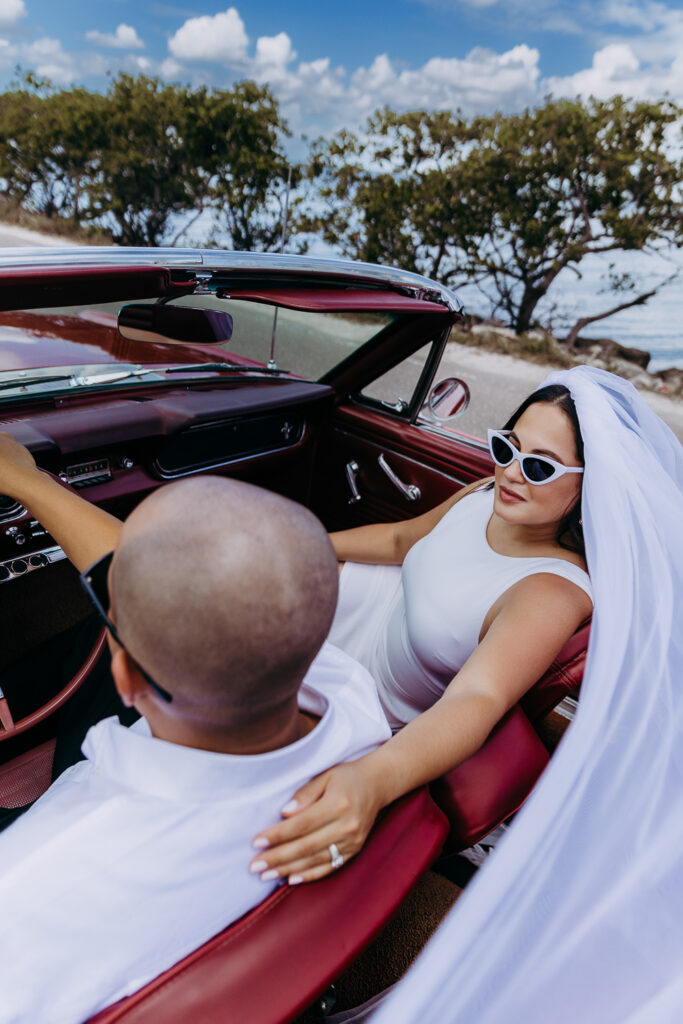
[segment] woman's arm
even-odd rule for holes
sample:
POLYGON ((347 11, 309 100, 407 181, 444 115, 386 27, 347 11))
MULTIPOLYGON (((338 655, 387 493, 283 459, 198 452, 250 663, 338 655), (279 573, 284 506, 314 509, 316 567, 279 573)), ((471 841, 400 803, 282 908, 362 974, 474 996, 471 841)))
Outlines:
POLYGON ((8 494, 27 508, 62 548, 71 562, 81 571, 115 547, 122 524, 118 519, 87 501, 38 468, 30 452, 7 433, 0 433, 0 493, 8 494))
POLYGON ((469 493, 485 484, 487 480, 479 480, 462 488, 444 502, 420 516, 394 523, 372 524, 330 534, 330 538, 339 562, 349 561, 377 564, 401 564, 409 550, 416 542, 429 533, 452 506, 469 493))
POLYGON ((256 837, 258 870, 277 869, 280 876, 295 881, 312 881, 331 872, 329 844, 334 842, 346 861, 360 850, 379 810, 405 793, 440 776, 476 752, 505 712, 537 681, 592 607, 589 598, 581 589, 561 577, 545 574, 526 578, 509 591, 508 598, 475 651, 433 707, 423 713, 379 749, 365 757, 325 772, 295 794, 298 807, 289 809, 286 820, 256 837))

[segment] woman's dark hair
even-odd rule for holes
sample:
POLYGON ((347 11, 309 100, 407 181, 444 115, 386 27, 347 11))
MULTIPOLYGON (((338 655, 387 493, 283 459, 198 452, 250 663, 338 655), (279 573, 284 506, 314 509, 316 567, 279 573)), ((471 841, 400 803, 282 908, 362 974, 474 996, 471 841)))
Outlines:
MULTIPOLYGON (((576 450, 580 464, 584 466, 584 448, 579 421, 574 402, 568 389, 563 385, 547 385, 528 396, 515 411, 505 424, 503 429, 512 430, 525 411, 531 406, 537 403, 542 403, 554 405, 562 409, 569 419, 572 425, 576 450)), ((585 558, 585 548, 581 520, 581 491, 578 497, 559 522, 557 540, 561 547, 576 552, 585 558)))

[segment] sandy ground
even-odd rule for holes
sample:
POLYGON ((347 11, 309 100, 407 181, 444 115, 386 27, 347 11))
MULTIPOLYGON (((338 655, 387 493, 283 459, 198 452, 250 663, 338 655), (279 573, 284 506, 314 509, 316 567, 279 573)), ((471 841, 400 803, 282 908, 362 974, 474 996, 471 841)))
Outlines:
MULTIPOLYGON (((471 393, 471 401, 469 409, 453 422, 454 429, 485 438, 487 428, 501 424, 531 390, 538 386, 554 368, 503 355, 449 342, 437 374, 437 379, 449 376, 459 376, 467 382, 471 393)), ((649 405, 671 428, 679 440, 683 442, 683 400, 643 390, 641 393, 649 405)))

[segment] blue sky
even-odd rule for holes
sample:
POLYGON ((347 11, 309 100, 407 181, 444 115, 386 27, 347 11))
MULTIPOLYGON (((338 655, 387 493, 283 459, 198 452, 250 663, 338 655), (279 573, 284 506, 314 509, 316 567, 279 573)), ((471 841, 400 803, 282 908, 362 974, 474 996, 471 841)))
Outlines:
POLYGON ((611 95, 617 92, 656 99, 667 94, 683 102, 683 11, 680 0, 347 0, 343 4, 305 0, 240 0, 231 5, 213 0, 96 0, 0 0, 0 86, 10 81, 16 66, 37 71, 60 85, 79 84, 105 89, 108 75, 118 71, 143 72, 173 81, 227 86, 245 76, 271 85, 295 134, 325 134, 341 126, 358 127, 378 106, 462 109, 467 114, 520 109, 549 95, 611 95))

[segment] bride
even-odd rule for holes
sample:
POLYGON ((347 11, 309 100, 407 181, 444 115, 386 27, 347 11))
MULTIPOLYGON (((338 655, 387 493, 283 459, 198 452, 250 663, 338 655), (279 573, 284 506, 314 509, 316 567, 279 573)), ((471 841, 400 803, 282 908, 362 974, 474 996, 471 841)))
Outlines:
POLYGON ((286 821, 256 836, 254 846, 263 852, 253 860, 252 871, 277 871, 292 884, 319 879, 359 851, 380 809, 410 790, 445 773, 476 751, 505 712, 541 677, 571 635, 592 612, 592 586, 586 568, 582 524, 583 438, 568 387, 555 383, 531 394, 500 430, 489 431, 490 450, 496 466, 494 479, 469 485, 429 513, 406 522, 368 526, 331 535, 339 559, 343 562, 337 611, 329 639, 363 663, 375 679, 384 709, 396 736, 375 753, 322 774, 298 792, 285 810, 286 821))
POLYGON ((459 1024, 464 1021, 572 1024, 583 1021, 605 1024, 676 1024, 683 1019, 683 639, 683 448, 630 384, 602 371, 583 367, 551 375, 547 382, 568 386, 576 408, 585 450, 582 511, 587 563, 596 605, 578 714, 533 793, 495 853, 479 872, 415 965, 372 1020, 380 1024, 459 1024))

